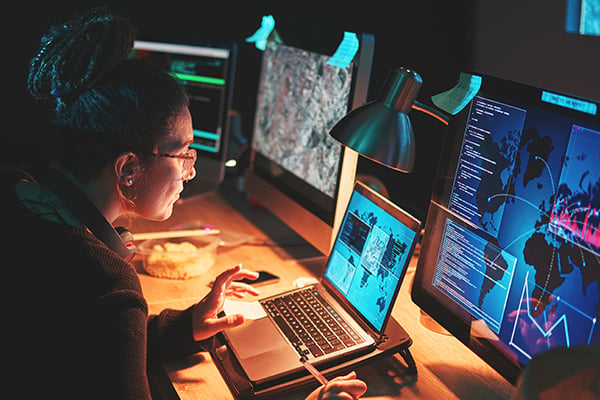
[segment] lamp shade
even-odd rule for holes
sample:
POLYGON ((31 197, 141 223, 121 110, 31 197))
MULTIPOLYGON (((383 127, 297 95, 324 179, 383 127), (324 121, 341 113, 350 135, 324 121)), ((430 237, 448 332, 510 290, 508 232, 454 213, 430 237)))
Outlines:
POLYGON ((402 172, 412 172, 415 156, 415 143, 411 124, 407 114, 411 109, 422 83, 421 77, 413 70, 401 67, 390 72, 380 96, 374 101, 366 104, 350 112, 331 129, 330 135, 343 144, 351 148, 367 158, 402 172))

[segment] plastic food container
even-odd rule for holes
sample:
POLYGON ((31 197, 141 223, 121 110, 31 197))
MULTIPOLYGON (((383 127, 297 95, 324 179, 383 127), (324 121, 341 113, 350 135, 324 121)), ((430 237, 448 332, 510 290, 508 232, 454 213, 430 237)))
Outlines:
POLYGON ((217 254, 217 250, 220 243, 220 238, 216 236, 203 236, 201 237, 193 237, 158 239, 147 240, 141 243, 137 248, 137 253, 142 256, 143 268, 148 274, 156 277, 172 279, 189 279, 203 274, 213 266, 215 262, 217 254))

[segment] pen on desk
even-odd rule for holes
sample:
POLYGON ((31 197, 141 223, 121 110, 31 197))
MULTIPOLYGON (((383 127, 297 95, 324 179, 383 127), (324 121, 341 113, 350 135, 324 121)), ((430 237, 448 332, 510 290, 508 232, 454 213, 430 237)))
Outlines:
POLYGON ((149 232, 145 232, 134 234, 133 235, 135 241, 139 241, 152 239, 175 238, 185 237, 192 236, 199 236, 216 235, 220 233, 220 230, 210 227, 200 228, 202 229, 181 230, 167 231, 149 232))
POLYGON ((323 385, 325 385, 328 383, 328 379, 323 375, 310 363, 306 357, 307 356, 300 357, 300 361, 304 367, 317 381, 323 385))

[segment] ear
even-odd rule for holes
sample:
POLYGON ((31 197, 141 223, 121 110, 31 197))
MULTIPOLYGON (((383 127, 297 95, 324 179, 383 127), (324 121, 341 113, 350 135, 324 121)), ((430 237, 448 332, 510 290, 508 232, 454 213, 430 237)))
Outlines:
POLYGON ((138 156, 131 152, 127 152, 119 155, 114 163, 114 168, 115 176, 119 184, 127 186, 131 186, 134 182, 135 178, 137 174, 140 170, 141 166, 138 156))

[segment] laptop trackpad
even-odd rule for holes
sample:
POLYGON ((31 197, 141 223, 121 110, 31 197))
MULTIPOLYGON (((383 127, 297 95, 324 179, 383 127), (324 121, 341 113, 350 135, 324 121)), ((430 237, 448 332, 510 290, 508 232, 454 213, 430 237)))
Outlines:
POLYGON ((298 355, 285 340, 269 318, 262 318, 255 320, 248 320, 241 326, 224 331, 231 349, 232 349, 249 378, 255 382, 274 377, 301 368, 298 355))

